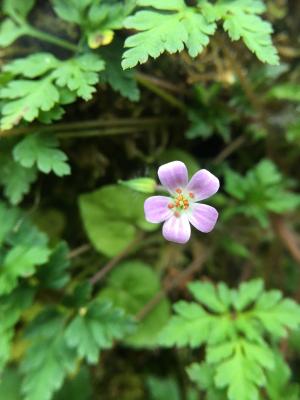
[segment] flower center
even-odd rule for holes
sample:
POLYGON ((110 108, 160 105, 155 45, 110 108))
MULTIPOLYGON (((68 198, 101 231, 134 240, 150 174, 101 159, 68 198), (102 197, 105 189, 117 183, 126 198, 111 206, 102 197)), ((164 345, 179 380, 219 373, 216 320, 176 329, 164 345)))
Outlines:
POLYGON ((168 204, 168 208, 174 210, 174 214, 177 218, 178 217, 180 216, 180 212, 188 209, 190 204, 189 201, 191 201, 187 198, 193 199, 194 198, 194 194, 190 192, 188 196, 184 195, 181 189, 179 187, 176 191, 177 195, 173 197, 173 202, 172 202, 168 204))

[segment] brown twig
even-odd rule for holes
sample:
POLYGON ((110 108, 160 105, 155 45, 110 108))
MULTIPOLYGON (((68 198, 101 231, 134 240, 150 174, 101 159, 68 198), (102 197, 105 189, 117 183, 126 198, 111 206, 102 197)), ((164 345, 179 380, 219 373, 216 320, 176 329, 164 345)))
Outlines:
POLYGON ((278 215, 272 215, 271 220, 274 231, 281 240, 284 245, 296 262, 300 264, 300 242, 298 237, 295 232, 294 232, 289 228, 287 226, 285 222, 283 217, 278 215))
POLYGON ((91 245, 87 243, 88 244, 84 244, 70 251, 68 255, 68 258, 71 259, 78 257, 78 256, 83 254, 87 252, 91 249, 91 245))
POLYGON ((246 142, 246 137, 243 135, 241 135, 238 137, 227 146, 214 158, 213 163, 215 164, 219 164, 222 162, 246 142))
POLYGON ((125 249, 114 257, 102 268, 92 277, 89 281, 91 285, 94 285, 104 278, 121 260, 128 256, 135 247, 142 239, 145 236, 141 233, 137 238, 130 243, 125 249))
POLYGON ((167 294, 175 288, 183 281, 185 281, 197 272, 201 270, 204 264, 208 257, 208 253, 204 251, 197 246, 197 254, 191 264, 175 278, 169 282, 165 285, 164 289, 160 290, 153 298, 149 300, 141 310, 136 314, 135 318, 139 321, 143 320, 162 300, 167 294))

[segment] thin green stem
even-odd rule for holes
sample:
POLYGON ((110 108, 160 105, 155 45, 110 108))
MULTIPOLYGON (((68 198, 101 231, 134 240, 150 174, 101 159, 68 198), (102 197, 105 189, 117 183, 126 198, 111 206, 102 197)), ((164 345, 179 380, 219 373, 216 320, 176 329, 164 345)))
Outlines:
POLYGON ((185 112, 187 111, 187 108, 184 103, 179 100, 175 97, 163 89, 159 87, 150 80, 145 77, 147 76, 136 73, 136 77, 137 81, 142 85, 154 93, 173 106, 185 112))
POLYGON ((134 133, 139 132, 142 130, 135 127, 129 128, 131 127, 115 127, 117 128, 113 128, 107 129, 108 128, 103 128, 88 130, 83 130, 75 132, 67 132, 57 133, 56 136, 61 139, 69 139, 82 138, 84 139, 88 137, 109 136, 134 133))
POLYGON ((116 132, 121 133, 129 133, 134 129, 137 131, 144 131, 150 128, 166 125, 177 125, 181 123, 181 118, 163 118, 147 117, 145 118, 123 118, 107 120, 103 119, 99 119, 83 121, 79 121, 66 123, 58 123, 48 126, 38 125, 29 127, 22 127, 0 132, 0 137, 5 137, 23 135, 29 134, 33 130, 41 132, 50 132, 55 133, 66 138, 68 137, 68 133, 70 133, 72 137, 83 136, 82 132, 86 131, 89 136, 103 136, 116 134, 116 132))
POLYGON ((27 25, 26 30, 28 35, 41 40, 58 46, 67 49, 71 51, 76 52, 78 51, 78 46, 63 39, 57 37, 53 35, 39 30, 33 27, 27 25))

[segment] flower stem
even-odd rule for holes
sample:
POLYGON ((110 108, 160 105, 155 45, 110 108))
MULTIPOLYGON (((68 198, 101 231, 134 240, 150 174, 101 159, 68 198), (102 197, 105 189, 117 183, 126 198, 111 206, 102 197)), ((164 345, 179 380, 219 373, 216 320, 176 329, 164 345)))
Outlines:
POLYGON ((143 234, 140 234, 137 238, 130 243, 123 251, 118 254, 113 258, 102 268, 91 278, 89 282, 93 286, 105 277, 114 267, 118 265, 120 261, 127 257, 136 246, 138 244, 141 242, 144 236, 143 234))
POLYGON ((67 49, 71 51, 76 52, 78 51, 78 46, 63 39, 57 37, 48 33, 41 31, 33 27, 29 26, 26 27, 27 33, 28 35, 41 40, 58 46, 67 49))
POLYGON ((205 252, 202 247, 195 246, 197 254, 191 264, 175 278, 169 282, 164 285, 164 289, 161 290, 145 304, 145 305, 135 316, 136 320, 140 321, 144 320, 147 315, 164 299, 167 294, 175 288, 181 283, 186 281, 192 277, 196 272, 198 273, 203 267, 205 262, 208 258, 210 254, 209 252, 205 252))

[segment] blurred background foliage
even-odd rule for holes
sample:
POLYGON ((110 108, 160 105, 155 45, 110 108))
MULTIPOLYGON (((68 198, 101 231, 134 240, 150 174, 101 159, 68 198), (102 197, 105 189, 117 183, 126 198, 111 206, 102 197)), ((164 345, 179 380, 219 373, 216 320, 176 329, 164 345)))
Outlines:
POLYGON ((300 269, 300 199, 299 190, 300 128, 299 31, 300 3, 292 0, 151 0, 1 0, 0 29, 0 181, 1 191, 0 214, 0 399, 7 400, 167 400, 298 400, 300 396, 300 269), (211 202, 221 213, 215 230, 207 236, 193 231, 191 242, 184 246, 168 243, 162 237, 158 226, 146 223, 142 205, 148 195, 128 188, 126 181, 139 177, 156 178, 157 166, 173 160, 185 161, 191 175, 201 168, 207 168, 221 179, 221 189, 211 202))

